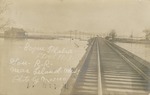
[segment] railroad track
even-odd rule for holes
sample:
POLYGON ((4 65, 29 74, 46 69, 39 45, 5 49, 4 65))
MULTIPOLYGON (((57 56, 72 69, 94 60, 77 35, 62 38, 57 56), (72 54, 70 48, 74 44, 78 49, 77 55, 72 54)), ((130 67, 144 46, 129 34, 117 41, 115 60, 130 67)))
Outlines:
MULTIPOLYGON (((85 62, 82 66, 78 74, 75 82, 69 94, 67 94, 68 95, 149 95, 149 72, 148 75, 145 69, 149 70, 147 69, 149 68, 142 66, 144 67, 138 68, 141 66, 134 60, 133 62, 133 58, 130 57, 125 53, 120 50, 116 49, 117 48, 109 43, 110 42, 105 41, 101 38, 99 38, 97 37, 92 46, 89 54, 85 62)), ((60 94, 62 95, 66 95, 66 94, 60 94)))
POLYGON ((147 79, 143 77, 142 73, 139 73, 138 70, 138 66, 137 68, 133 68, 130 63, 135 64, 137 63, 131 63, 134 61, 129 61, 130 59, 134 60, 130 57, 126 57, 128 56, 123 53, 124 52, 118 51, 114 48, 110 44, 104 41, 102 40, 104 39, 100 39, 99 41, 100 53, 101 65, 102 71, 101 69, 102 77, 103 82, 102 80, 103 95, 148 95, 148 87, 149 89, 148 81, 147 79), (128 58, 128 62, 127 60, 128 58))

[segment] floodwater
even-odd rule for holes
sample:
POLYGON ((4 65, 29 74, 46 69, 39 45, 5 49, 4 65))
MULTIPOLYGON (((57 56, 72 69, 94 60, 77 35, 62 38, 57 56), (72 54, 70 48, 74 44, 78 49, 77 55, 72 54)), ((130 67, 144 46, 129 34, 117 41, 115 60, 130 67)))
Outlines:
POLYGON ((116 42, 116 44, 125 49, 140 57, 145 60, 149 62, 150 62, 150 44, 144 44, 130 43, 124 43, 116 42))
POLYGON ((59 95, 62 87, 66 82, 71 74, 72 70, 72 68, 76 67, 85 52, 85 50, 87 47, 87 41, 83 41, 75 40, 70 41, 70 39, 65 39, 43 40, 32 40, 30 39, 26 40, 8 39, 4 39, 0 38, 0 95, 59 95))
MULTIPOLYGON (((61 91, 62 86, 65 84, 71 74, 72 70, 72 68, 76 67, 80 60, 84 54, 87 47, 87 41, 83 41, 66 39, 43 40, 32 40, 30 39, 26 40, 4 39, 0 38, 0 95, 59 95, 61 91)), ((146 44, 142 44, 122 43, 115 43, 118 45, 126 49, 140 57, 150 62, 150 45, 146 44)))

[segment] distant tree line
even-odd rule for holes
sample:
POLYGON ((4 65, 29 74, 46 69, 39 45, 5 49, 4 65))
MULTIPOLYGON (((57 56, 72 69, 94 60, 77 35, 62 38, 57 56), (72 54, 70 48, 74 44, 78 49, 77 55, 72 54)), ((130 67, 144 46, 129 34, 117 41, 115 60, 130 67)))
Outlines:
POLYGON ((8 4, 6 0, 0 0, 0 30, 3 30, 8 24, 9 23, 5 17, 5 15, 3 14, 5 14, 8 7, 8 4))
MULTIPOLYGON (((114 40, 116 39, 117 35, 116 31, 114 30, 116 29, 112 29, 105 38, 109 40, 115 41, 114 40)), ((145 29, 144 28, 143 33, 145 33, 145 40, 150 40, 150 29, 145 29)), ((133 38, 133 34, 132 34, 128 37, 133 38)))
POLYGON ((117 34, 115 30, 113 28, 105 38, 106 38, 106 39, 114 41, 117 36, 117 34))
POLYGON ((145 38, 146 40, 150 40, 150 30, 149 29, 146 29, 142 31, 145 33, 145 38))

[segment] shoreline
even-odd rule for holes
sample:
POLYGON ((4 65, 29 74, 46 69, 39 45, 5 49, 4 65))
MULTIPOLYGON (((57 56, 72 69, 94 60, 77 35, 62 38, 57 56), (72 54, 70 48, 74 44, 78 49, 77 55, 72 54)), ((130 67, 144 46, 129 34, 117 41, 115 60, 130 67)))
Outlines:
POLYGON ((112 41, 113 43, 118 42, 125 43, 129 43, 142 44, 150 44, 150 40, 141 39, 141 40, 128 39, 114 39, 116 40, 112 41))

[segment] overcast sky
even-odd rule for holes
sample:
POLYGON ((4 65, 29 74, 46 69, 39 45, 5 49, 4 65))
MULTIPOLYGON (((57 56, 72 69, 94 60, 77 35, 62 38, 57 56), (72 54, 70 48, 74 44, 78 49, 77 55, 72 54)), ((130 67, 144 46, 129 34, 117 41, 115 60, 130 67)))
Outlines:
POLYGON ((110 31, 111 29, 115 29, 119 36, 120 35, 131 35, 131 33, 138 36, 142 34, 142 30, 146 28, 150 28, 150 1, 148 0, 9 0, 12 2, 11 3, 9 15, 10 20, 11 18, 12 26, 17 27, 25 28, 26 29, 37 30, 47 32, 57 32, 57 31, 61 32, 69 30, 79 30, 89 32, 102 33, 106 33, 110 31))

